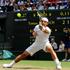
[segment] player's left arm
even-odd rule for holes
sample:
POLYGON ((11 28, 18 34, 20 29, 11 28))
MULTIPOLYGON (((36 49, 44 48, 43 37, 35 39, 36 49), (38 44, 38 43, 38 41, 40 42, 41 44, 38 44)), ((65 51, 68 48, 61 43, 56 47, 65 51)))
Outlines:
POLYGON ((42 30, 44 33, 50 33, 52 31, 50 30, 52 29, 43 27, 42 30))

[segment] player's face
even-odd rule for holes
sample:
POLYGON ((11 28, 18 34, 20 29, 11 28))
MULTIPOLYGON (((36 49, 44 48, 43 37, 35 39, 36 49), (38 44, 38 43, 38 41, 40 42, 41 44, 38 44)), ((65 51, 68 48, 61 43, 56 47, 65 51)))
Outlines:
POLYGON ((48 22, 43 20, 40 20, 40 21, 43 26, 47 26, 48 24, 48 22))

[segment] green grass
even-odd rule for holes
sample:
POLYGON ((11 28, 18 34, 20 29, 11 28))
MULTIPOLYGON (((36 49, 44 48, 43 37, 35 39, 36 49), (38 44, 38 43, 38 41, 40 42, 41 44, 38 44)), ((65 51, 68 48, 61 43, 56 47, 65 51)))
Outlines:
MULTIPOLYGON (((23 60, 25 61, 21 61, 18 63, 17 64, 21 66, 22 65, 34 66, 39 67, 53 67, 54 69, 55 65, 53 61, 40 61, 36 60, 38 61, 34 60, 23 60)), ((70 62, 60 62, 62 63, 62 67, 65 68, 70 68, 70 62)), ((10 63, 12 61, 10 60, 0 60, 0 65, 6 63, 10 63)))

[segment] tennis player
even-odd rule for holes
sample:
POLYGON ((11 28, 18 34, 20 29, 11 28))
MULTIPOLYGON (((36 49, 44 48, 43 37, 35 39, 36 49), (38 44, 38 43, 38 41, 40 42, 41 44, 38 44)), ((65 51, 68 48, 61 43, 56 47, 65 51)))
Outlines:
POLYGON ((35 42, 30 46, 21 54, 16 57, 11 63, 7 64, 3 64, 3 67, 10 68, 15 64, 21 60, 26 59, 27 56, 31 56, 37 52, 42 49, 43 50, 46 52, 46 51, 50 53, 52 57, 52 58, 54 61, 56 65, 56 70, 61 70, 62 69, 61 64, 58 58, 51 45, 49 41, 49 37, 51 33, 51 30, 48 26, 48 22, 49 22, 47 18, 45 17, 41 17, 41 18, 38 25, 36 25, 33 31, 33 33, 32 33, 35 38, 35 42))

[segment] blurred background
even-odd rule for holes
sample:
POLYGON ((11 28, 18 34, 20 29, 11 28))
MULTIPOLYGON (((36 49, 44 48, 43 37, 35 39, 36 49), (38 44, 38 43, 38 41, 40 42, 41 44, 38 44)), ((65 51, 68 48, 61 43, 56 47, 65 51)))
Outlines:
MULTIPOLYGON (((52 44, 53 48, 57 54, 60 60, 65 61, 70 61, 70 0, 0 0, 0 59, 12 59, 17 56, 17 55, 21 53, 34 42, 34 39, 31 33, 32 33, 32 30, 37 23, 38 25, 39 20, 39 16, 38 16, 37 12, 42 16, 47 17, 49 20, 49 27, 51 28, 52 32, 50 38, 51 46, 52 44)), ((46 54, 46 53, 41 50, 35 54, 31 57, 26 58, 29 60, 51 60, 51 57, 49 53, 46 54)))

